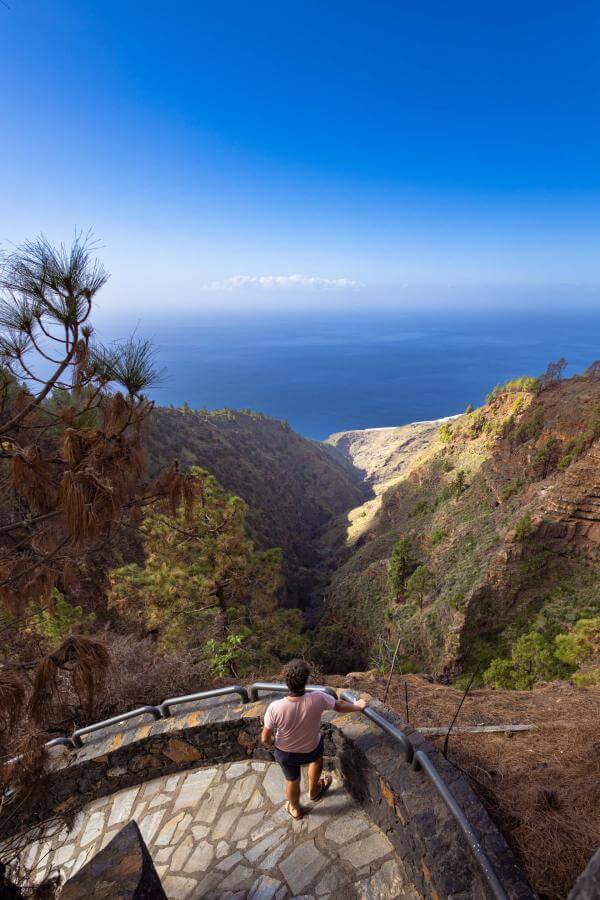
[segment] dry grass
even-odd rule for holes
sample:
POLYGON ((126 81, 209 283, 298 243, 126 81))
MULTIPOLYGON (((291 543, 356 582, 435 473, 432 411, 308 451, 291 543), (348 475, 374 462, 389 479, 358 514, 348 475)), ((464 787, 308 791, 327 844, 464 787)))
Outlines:
POLYGON ((192 652, 183 650, 176 654, 161 652, 153 640, 137 638, 129 634, 117 634, 108 632, 105 637, 110 656, 111 664, 103 692, 97 697, 93 721, 147 704, 158 704, 168 697, 205 690, 221 683, 209 673, 205 663, 196 661, 192 652))
MULTIPOLYGON (((542 685, 530 692, 476 690, 468 694, 456 724, 534 724, 537 728, 531 732, 454 735, 450 737, 448 758, 467 773, 473 787, 521 860, 535 893, 546 900, 563 900, 600 842, 600 687, 578 689, 566 682, 542 685)), ((405 681, 408 685, 409 719, 414 728, 450 724, 463 693, 453 688, 431 683, 418 676, 394 677, 387 703, 405 716, 405 681)), ((358 673, 343 679, 344 683, 382 699, 386 680, 372 673, 358 673)), ((435 737, 431 739, 442 750, 445 737, 435 737)))

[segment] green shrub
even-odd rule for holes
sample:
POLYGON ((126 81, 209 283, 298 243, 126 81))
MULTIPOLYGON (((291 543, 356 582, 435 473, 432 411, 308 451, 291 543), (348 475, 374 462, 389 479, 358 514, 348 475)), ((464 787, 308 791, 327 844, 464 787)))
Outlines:
POLYGON ((561 457, 557 465, 557 469, 561 471, 565 471, 569 467, 573 460, 573 456, 571 452, 567 452, 561 457))
POLYGON ((537 404, 532 411, 530 417, 526 416, 520 424, 515 433, 515 439, 517 443, 522 443, 539 437, 543 429, 543 408, 541 404, 537 404))
POLYGON ((438 434, 439 438, 443 443, 447 443, 451 441, 453 435, 452 432, 452 427, 451 423, 447 422, 440 427, 438 434))
POLYGON ((583 688, 583 687, 600 685, 600 666, 597 666, 586 672, 580 673, 576 673, 571 677, 576 687, 583 688))
POLYGON ((467 488, 465 471, 461 469, 457 473, 455 478, 448 484, 444 487, 438 496, 437 503, 442 503, 451 498, 458 499, 464 492, 467 488))
POLYGON ((476 438, 483 430, 487 419, 481 410, 477 410, 471 417, 469 423, 469 432, 471 437, 476 438))
POLYGON ((452 609, 459 609, 463 606, 464 602, 464 595, 459 591, 457 591, 448 598, 448 603, 452 609))
POLYGON ((515 529, 515 539, 520 542, 524 542, 526 540, 532 535, 534 530, 531 515, 529 511, 526 511, 516 524, 515 529))
POLYGON ((47 605, 37 605, 33 607, 30 623, 31 628, 54 642, 60 642, 81 625, 91 625, 96 617, 92 613, 84 617, 82 607, 72 605, 56 587, 52 591, 52 602, 47 605))
POLYGON ((430 570, 424 565, 419 565, 408 579, 406 583, 406 590, 409 597, 416 599, 419 603, 421 610, 425 596, 434 586, 434 577, 430 570))
POLYGON ((391 555, 388 573, 388 578, 390 589, 393 595, 397 596, 402 592, 407 578, 414 569, 416 564, 413 555, 410 540, 406 537, 402 537, 394 544, 391 555))
POLYGON ((592 417, 588 426, 578 437, 568 443, 563 456, 558 463, 558 468, 564 471, 571 463, 579 458, 591 445, 600 435, 600 411, 597 409, 592 417))
POLYGON ((472 403, 468 403, 465 410, 465 414, 471 414, 473 411, 473 405, 472 403))
POLYGON ((557 634, 551 641, 538 632, 534 631, 521 635, 512 647, 510 659, 497 658, 492 661, 484 673, 484 683, 489 687, 519 690, 530 690, 536 682, 566 678, 571 676, 577 687, 600 683, 600 667, 593 667, 587 672, 576 672, 578 668, 589 660, 600 649, 600 616, 595 618, 579 620, 570 632, 557 634))
POLYGON ((231 673, 231 665, 235 663, 240 655, 241 651, 241 646, 247 635, 241 634, 232 634, 227 636, 224 641, 218 641, 214 639, 209 639, 206 643, 205 647, 207 658, 214 675, 218 677, 225 677, 231 673))
POLYGON ((563 664, 558 661, 553 653, 551 645, 547 644, 537 632, 530 632, 519 637, 513 646, 510 659, 494 659, 484 673, 483 680, 487 687, 517 690, 530 690, 537 681, 545 681, 563 677, 569 673, 563 664))
POLYGON ((557 465, 560 457, 560 445, 558 440, 551 434, 536 451, 532 457, 531 466, 533 474, 539 478, 546 478, 557 465))
POLYGON ((410 514, 410 517, 417 517, 429 511, 430 509, 430 503, 424 499, 417 502, 417 503, 410 514))
POLYGON ((431 532, 430 539, 431 546, 435 546, 441 542, 446 535, 446 531, 442 528, 438 527, 431 532))
POLYGON ((513 393, 536 393, 540 385, 540 380, 537 378, 522 376, 522 377, 508 381, 504 384, 495 386, 493 390, 486 396, 486 404, 490 404, 494 400, 506 394, 513 393))
POLYGON ((578 667, 589 658, 596 648, 600 649, 600 616, 589 619, 582 619, 578 621, 570 632, 558 634, 554 639, 555 649, 555 655, 562 663, 578 667))

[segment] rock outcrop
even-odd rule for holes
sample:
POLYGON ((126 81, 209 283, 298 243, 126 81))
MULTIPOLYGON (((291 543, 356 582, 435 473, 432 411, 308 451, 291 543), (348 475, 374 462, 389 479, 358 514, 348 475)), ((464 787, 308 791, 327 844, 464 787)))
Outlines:
POLYGON ((64 886, 61 892, 61 900, 124 900, 168 900, 136 822, 131 820, 93 859, 84 865, 64 886))

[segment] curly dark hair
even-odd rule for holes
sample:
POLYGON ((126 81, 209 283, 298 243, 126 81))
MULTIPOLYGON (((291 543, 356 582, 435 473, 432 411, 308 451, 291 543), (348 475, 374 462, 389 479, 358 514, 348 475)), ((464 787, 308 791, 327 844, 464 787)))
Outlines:
POLYGON ((296 694, 300 694, 304 693, 306 685, 309 679, 311 672, 311 668, 304 660, 298 659, 294 659, 287 663, 283 670, 283 677, 291 693, 296 694))

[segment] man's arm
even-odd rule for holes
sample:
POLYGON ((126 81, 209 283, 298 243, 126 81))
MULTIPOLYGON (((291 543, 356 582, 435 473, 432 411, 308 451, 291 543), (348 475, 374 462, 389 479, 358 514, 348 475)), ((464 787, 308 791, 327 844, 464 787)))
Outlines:
POLYGON ((339 699, 335 701, 334 709, 339 712, 352 712, 364 710, 367 705, 367 701, 360 699, 353 703, 339 699))
POLYGON ((261 737, 261 743, 268 745, 273 745, 273 733, 271 729, 265 726, 262 730, 261 737))

